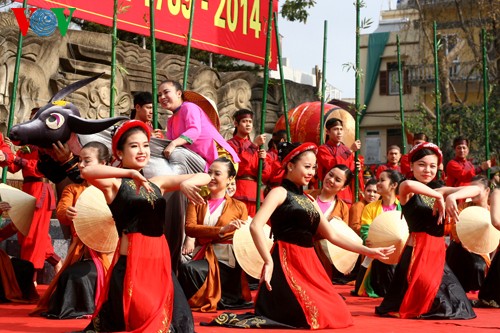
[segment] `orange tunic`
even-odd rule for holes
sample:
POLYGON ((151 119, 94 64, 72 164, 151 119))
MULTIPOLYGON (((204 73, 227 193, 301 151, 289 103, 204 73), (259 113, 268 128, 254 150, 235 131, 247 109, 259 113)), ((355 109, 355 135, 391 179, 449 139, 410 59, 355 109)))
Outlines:
MULTIPOLYGON (((231 198, 226 194, 225 199, 225 203, 217 223, 213 226, 204 225, 205 216, 208 208, 208 203, 201 205, 188 204, 186 216, 186 225, 185 230, 187 236, 195 238, 198 245, 205 245, 201 251, 205 251, 202 256, 208 261, 209 267, 209 271, 203 285, 188 301, 192 309, 196 311, 209 312, 216 312, 218 302, 221 298, 221 286, 218 260, 215 255, 212 246, 213 243, 217 243, 232 242, 232 238, 234 231, 226 234, 221 238, 219 235, 221 228, 236 219, 247 220, 248 216, 247 210, 245 204, 238 200, 231 198)), ((243 295, 250 292, 247 290, 242 290, 243 295)), ((247 284, 242 284, 243 288, 248 288, 247 284)))
MULTIPOLYGON (((65 270, 73 264, 80 261, 85 257, 90 258, 89 250, 85 244, 78 238, 72 221, 67 218, 66 213, 67 208, 75 205, 77 200, 80 195, 89 185, 85 182, 82 184, 70 184, 65 187, 58 203, 56 212, 58 220, 63 224, 71 227, 72 235, 72 241, 69 247, 67 255, 61 268, 52 281, 42 297, 39 301, 36 308, 29 315, 37 315, 48 310, 51 297, 56 291, 59 279, 65 270)), ((103 287, 106 275, 110 266, 110 261, 107 254, 94 251, 98 260, 93 262, 102 267, 103 276, 98 276, 98 281, 96 281, 96 298, 98 300, 99 292, 103 287)))

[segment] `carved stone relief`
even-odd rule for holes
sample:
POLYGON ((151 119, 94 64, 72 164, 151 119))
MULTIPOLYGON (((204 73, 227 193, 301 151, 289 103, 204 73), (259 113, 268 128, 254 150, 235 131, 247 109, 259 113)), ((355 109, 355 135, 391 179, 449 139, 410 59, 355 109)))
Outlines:
MULTIPOLYGON (((49 37, 42 37, 29 33, 24 38, 16 101, 14 111, 14 124, 27 120, 33 107, 45 105, 54 94, 63 87, 80 79, 102 73, 103 77, 67 97, 80 109, 82 117, 95 119, 109 117, 110 104, 111 44, 111 36, 106 34, 72 30, 64 38, 57 33, 49 37)), ((187 89, 196 91, 213 100, 217 104, 221 125, 221 132, 226 139, 232 137, 234 127, 232 116, 237 109, 246 108, 252 110, 255 115, 254 122, 256 131, 260 130, 260 121, 263 81, 262 77, 252 72, 238 72, 222 73, 196 60, 190 61, 187 89)), ((132 107, 132 94, 139 91, 151 91, 151 71, 150 50, 144 49, 137 45, 120 41, 117 45, 115 91, 115 115, 129 115, 132 107)), ((0 130, 5 133, 9 114, 19 31, 13 15, 9 13, 0 13, 0 130)), ((157 53, 157 84, 166 79, 176 80, 182 83, 184 72, 184 57, 175 55, 157 53)), ((283 113, 282 94, 279 82, 274 80, 269 82, 265 131, 271 133, 278 118, 283 113)), ((289 110, 302 102, 317 100, 315 88, 287 81, 287 97, 289 110)), ((165 125, 169 112, 159 109, 159 125, 165 125)))

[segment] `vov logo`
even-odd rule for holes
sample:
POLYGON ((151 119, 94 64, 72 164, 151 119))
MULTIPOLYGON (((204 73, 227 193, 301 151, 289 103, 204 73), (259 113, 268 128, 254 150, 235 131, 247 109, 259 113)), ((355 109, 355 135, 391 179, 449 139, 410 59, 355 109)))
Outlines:
POLYGON ((14 13, 20 29, 22 36, 26 36, 29 27, 31 27, 32 31, 40 37, 44 37, 52 35, 58 26, 61 35, 64 36, 67 32, 73 13, 76 8, 50 8, 50 10, 37 8, 31 8, 27 9, 28 15, 25 14, 25 8, 11 8, 14 13), (66 9, 70 12, 68 18, 63 14, 66 9))

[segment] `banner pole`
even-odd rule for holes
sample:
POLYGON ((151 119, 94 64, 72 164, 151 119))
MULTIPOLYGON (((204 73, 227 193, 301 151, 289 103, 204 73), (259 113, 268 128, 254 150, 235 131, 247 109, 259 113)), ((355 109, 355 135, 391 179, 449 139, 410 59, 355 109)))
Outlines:
POLYGON ((153 128, 158 130, 158 115, 157 82, 156 75, 157 77, 156 66, 156 50, 155 27, 155 15, 154 0, 149 0, 150 12, 150 28, 151 50, 151 70, 152 84, 153 106, 153 128))
POLYGON ((194 19, 195 4, 195 0, 191 0, 190 5, 190 17, 188 33, 187 38, 188 36, 187 43, 187 49, 185 62, 185 66, 183 80, 183 90, 186 90, 187 88, 188 77, 190 60, 191 49, 192 31, 194 19))
POLYGON ((115 99, 115 87, 116 65, 116 56, 117 34, 117 20, 118 4, 118 0, 114 0, 113 21, 112 34, 111 39, 112 37, 112 45, 111 64, 111 68, 110 91, 110 117, 114 117, 115 113, 114 111, 115 109, 114 101, 115 99))
MULTIPOLYGON (((435 20, 433 23, 433 32, 434 54, 434 59, 435 81, 435 103, 436 125, 436 145, 441 146, 441 127, 440 120, 441 122, 440 106, 441 100, 439 82, 439 76, 438 53, 438 47, 439 49, 437 38, 437 24, 435 20)), ((442 170, 438 169, 437 178, 440 179, 441 177, 441 171, 442 170)))
MULTIPOLYGON (((359 73, 360 65, 360 25, 361 27, 360 18, 360 11, 361 5, 360 0, 356 0, 356 40, 355 67, 356 65, 355 74, 355 140, 359 140, 360 135, 359 131, 360 115, 360 80, 361 78, 359 73)), ((354 202, 358 202, 359 194, 359 170, 357 166, 357 162, 359 157, 359 150, 356 150, 355 155, 355 160, 354 179, 355 183, 354 199, 353 197, 354 202)))
POLYGON ((277 46, 278 60, 280 75, 281 83, 281 87, 283 99, 284 116, 286 127, 287 141, 292 142, 290 130, 290 126, 288 116, 288 109, 286 89, 285 78, 282 64, 281 47, 278 26, 278 14, 274 12, 274 23, 276 40, 277 46))
MULTIPOLYGON (((12 91, 10 101, 10 106, 8 118, 7 135, 8 136, 12 127, 14 119, 15 108, 17 97, 17 91, 21 58, 22 52, 23 37, 21 32, 19 32, 18 37, 17 51, 12 86, 12 91)), ((4 167, 2 171, 2 182, 6 183, 8 168, 4 167)), ((27 0, 23 0, 23 7, 26 12, 27 6, 27 0)))
POLYGON ((396 36, 397 42, 397 50, 398 72, 398 79, 399 93, 400 115, 401 120, 402 142, 402 154, 406 154, 406 144, 407 146, 405 131, 405 119, 404 115, 403 92, 403 82, 402 67, 400 51, 400 42, 399 35, 396 36))
POLYGON ((324 136, 325 116, 324 118, 325 103, 326 81, 326 70, 327 48, 327 28, 328 22, 326 19, 324 22, 324 35, 323 50, 322 77, 321 102, 320 125, 320 145, 323 145, 325 143, 324 136))
MULTIPOLYGON (((485 154, 486 160, 490 160, 490 147, 489 124, 489 95, 488 66, 487 58, 486 37, 486 31, 483 27, 481 30, 482 50, 482 60, 483 82, 483 99, 484 121, 485 149, 485 154)), ((490 178, 491 168, 487 170, 487 176, 489 180, 490 178)))
MULTIPOLYGON (((269 66, 271 46, 271 41, 273 13, 273 0, 269 0, 268 22, 267 31, 266 48, 264 66, 264 82, 263 91, 262 108, 261 117, 260 132, 261 134, 265 132, 266 109, 267 107, 267 95, 269 76, 269 66)), ((262 178, 263 164, 263 160, 259 158, 258 169, 257 189, 256 200, 256 207, 257 211, 260 207, 261 201, 261 188, 262 178)), ((262 145, 258 148, 262 149, 264 146, 262 145)))

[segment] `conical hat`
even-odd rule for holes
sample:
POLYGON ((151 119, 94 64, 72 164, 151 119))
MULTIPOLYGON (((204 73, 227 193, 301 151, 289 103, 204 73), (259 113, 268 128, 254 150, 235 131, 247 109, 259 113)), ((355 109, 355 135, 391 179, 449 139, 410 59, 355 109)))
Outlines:
POLYGON ((29 233, 30 227, 32 222, 36 204, 36 198, 18 189, 2 183, 0 186, 0 193, 1 201, 7 202, 12 208, 7 212, 11 220, 17 229, 25 236, 29 233))
POLYGON ((388 211, 380 214, 371 223, 368 233, 367 240, 371 242, 370 247, 386 247, 394 245, 396 249, 388 258, 381 261, 387 264, 397 264, 409 236, 409 231, 407 223, 400 211, 388 211))
POLYGON ((216 104, 211 99, 204 96, 196 92, 192 91, 183 91, 184 100, 195 104, 199 106, 207 115, 215 127, 219 131, 220 129, 220 122, 219 118, 216 104))
POLYGON ((459 220, 456 225, 457 234, 464 248, 465 248, 470 252, 478 254, 487 254, 493 251, 498 247, 500 238, 500 231, 494 228, 491 222, 491 216, 489 211, 484 208, 476 206, 471 206, 464 209, 459 215, 459 220))
MULTIPOLYGON (((252 220, 249 217, 249 221, 239 229, 236 230, 233 237, 233 247, 236 259, 243 270, 249 275, 256 279, 260 279, 261 274, 264 262, 257 249, 252 238, 249 227, 252 220)), ((266 245, 270 253, 274 241, 270 238, 266 238, 266 245)), ((263 229, 266 237, 270 237, 271 230, 270 226, 266 224, 263 229)))
MULTIPOLYGON (((355 265, 359 255, 358 253, 349 251, 342 248, 333 244, 326 240, 321 240, 320 243, 323 250, 332 264, 334 265, 337 270, 344 274, 348 274, 351 272, 355 265)), ((340 233, 343 237, 348 238, 357 243, 362 244, 362 239, 343 221, 334 217, 329 223, 338 235, 340 233)))
POLYGON ((104 196, 102 192, 94 186, 90 186, 81 193, 77 200, 75 207, 77 215, 73 221, 76 233, 85 245, 94 250, 99 252, 108 253, 115 250, 118 242, 118 235, 112 214, 107 204, 104 196))

